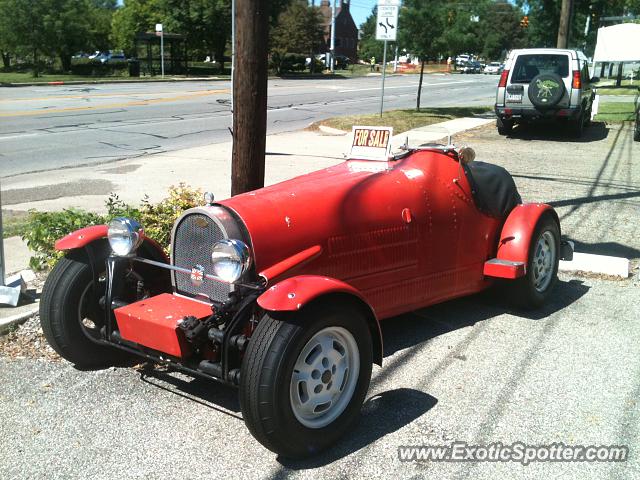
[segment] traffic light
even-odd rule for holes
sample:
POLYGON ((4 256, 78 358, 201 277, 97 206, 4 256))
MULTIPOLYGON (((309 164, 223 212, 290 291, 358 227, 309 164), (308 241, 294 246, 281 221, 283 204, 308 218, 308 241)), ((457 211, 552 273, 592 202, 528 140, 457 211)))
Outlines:
POLYGON ((528 16, 524 16, 520 22, 521 29, 522 28, 528 28, 529 24, 529 21, 528 16))

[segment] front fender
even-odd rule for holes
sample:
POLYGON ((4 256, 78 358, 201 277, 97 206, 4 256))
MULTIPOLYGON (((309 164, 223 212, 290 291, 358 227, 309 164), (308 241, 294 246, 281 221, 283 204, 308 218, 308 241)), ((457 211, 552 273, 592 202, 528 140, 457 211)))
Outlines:
POLYGON ((286 279, 272 286, 261 295, 257 300, 260 307, 269 311, 296 311, 301 309, 308 303, 322 295, 333 293, 347 293, 353 295, 368 304, 359 291, 353 287, 339 280, 328 277, 312 275, 302 275, 286 279))
MULTIPOLYGON (((55 242, 55 249, 59 251, 68 251, 82 248, 98 240, 107 239, 108 225, 96 225, 83 228, 69 234, 55 242)), ((160 245, 154 240, 143 235, 143 241, 142 248, 144 248, 149 258, 169 264, 171 262, 160 245)))
POLYGON ((364 297, 358 290, 344 282, 333 278, 313 275, 301 275, 288 278, 272 286, 258 297, 257 302, 260 307, 270 312, 289 312, 298 311, 311 302, 322 297, 326 297, 331 301, 338 301, 353 302, 362 309, 371 333, 374 347, 374 363, 382 365, 383 350, 382 337, 380 326, 374 311, 364 297))
POLYGON ((512 262, 522 262, 527 266, 531 239, 536 227, 540 219, 543 215, 552 215, 560 229, 559 219, 554 209, 550 205, 537 203, 535 204, 522 204, 515 207, 509 215, 502 229, 498 246, 497 255, 497 259, 512 262))

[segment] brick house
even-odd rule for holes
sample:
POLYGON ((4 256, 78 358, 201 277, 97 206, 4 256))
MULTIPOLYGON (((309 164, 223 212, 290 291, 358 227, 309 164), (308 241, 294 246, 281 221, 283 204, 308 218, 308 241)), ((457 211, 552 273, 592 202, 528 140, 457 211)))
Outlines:
MULTIPOLYGON (((336 15, 335 24, 336 28, 335 43, 335 55, 343 55, 351 59, 352 62, 357 62, 358 29, 351 15, 349 8, 349 0, 339 0, 339 7, 336 5, 336 15)), ((321 0, 320 5, 320 10, 324 20, 323 24, 325 31, 325 43, 321 50, 322 54, 330 50, 331 36, 331 2, 334 0, 321 0)))

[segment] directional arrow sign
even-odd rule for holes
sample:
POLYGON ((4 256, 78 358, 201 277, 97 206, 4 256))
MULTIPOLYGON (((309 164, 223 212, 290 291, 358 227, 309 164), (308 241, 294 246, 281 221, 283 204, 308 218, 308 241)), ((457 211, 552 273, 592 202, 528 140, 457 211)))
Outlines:
POLYGON ((379 0, 378 4, 377 17, 376 39, 379 40, 395 41, 397 36, 398 15, 399 9, 399 0, 379 0))

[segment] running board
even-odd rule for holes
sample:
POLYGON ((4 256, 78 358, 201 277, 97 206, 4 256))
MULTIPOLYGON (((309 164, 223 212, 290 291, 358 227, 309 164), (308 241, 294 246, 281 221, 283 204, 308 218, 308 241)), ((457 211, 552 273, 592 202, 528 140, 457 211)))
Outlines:
POLYGON ((483 272, 485 276, 498 278, 513 279, 519 278, 525 275, 525 266, 524 262, 516 262, 494 258, 485 262, 483 272))

